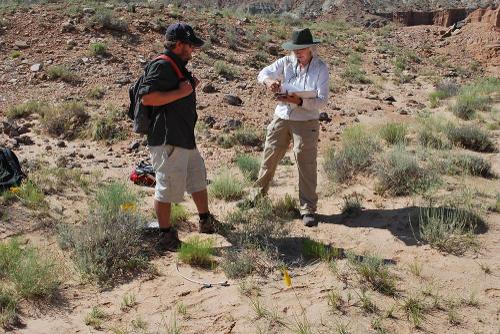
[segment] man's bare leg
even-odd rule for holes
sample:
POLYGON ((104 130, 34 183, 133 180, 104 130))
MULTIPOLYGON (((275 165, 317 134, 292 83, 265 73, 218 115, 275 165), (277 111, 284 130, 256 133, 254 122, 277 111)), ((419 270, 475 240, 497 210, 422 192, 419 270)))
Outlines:
POLYGON ((160 229, 166 229, 170 228, 171 224, 170 223, 171 203, 166 203, 155 200, 154 205, 160 229))
POLYGON ((203 190, 195 193, 192 193, 192 197, 195 204, 197 208, 199 214, 202 214, 209 213, 208 202, 208 197, 207 188, 203 190))

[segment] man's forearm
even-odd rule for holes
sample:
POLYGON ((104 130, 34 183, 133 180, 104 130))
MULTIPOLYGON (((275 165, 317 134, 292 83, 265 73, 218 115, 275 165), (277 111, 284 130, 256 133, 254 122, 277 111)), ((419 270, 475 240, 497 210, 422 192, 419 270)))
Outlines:
POLYGON ((185 97, 180 89, 164 92, 157 91, 147 94, 142 97, 142 104, 145 106, 152 106, 156 107, 168 104, 185 97))

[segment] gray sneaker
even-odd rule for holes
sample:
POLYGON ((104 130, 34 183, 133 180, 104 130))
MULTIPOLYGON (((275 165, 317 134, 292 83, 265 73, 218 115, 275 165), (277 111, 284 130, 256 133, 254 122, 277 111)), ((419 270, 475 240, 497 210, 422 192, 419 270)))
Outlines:
POLYGON ((315 214, 304 214, 302 217, 304 226, 309 227, 314 227, 318 225, 318 222, 315 214))

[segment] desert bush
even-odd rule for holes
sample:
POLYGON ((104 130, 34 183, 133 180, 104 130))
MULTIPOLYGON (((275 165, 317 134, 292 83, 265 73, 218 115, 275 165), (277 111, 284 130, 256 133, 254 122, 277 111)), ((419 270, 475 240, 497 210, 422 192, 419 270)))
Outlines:
POLYGON ((346 79, 348 82, 353 83, 366 84, 371 83, 371 80, 366 76, 366 72, 359 66, 354 64, 349 64, 344 70, 341 74, 342 78, 346 79))
POLYGON ((261 132, 251 128, 245 127, 241 127, 236 130, 233 135, 237 143, 244 146, 251 146, 253 147, 258 146, 262 144, 262 138, 263 136, 261 132))
POLYGON ((362 211, 362 204, 360 196, 358 194, 354 193, 353 195, 347 196, 344 197, 344 204, 341 211, 344 216, 348 217, 355 217, 360 215, 362 211))
POLYGON ((23 54, 20 51, 14 50, 12 52, 11 50, 10 57, 14 59, 18 58, 23 54))
POLYGON ((276 217, 286 220, 288 220, 300 217, 300 211, 298 207, 298 203, 297 200, 287 193, 284 197, 279 198, 273 202, 272 207, 273 205, 273 211, 276 217))
POLYGON ((63 135, 67 138, 72 138, 76 134, 82 130, 89 117, 83 104, 79 102, 69 102, 56 106, 52 106, 48 108, 44 108, 41 112, 41 119, 40 121, 42 126, 48 134, 58 137, 63 135))
POLYGON ((457 126, 450 124, 446 129, 446 134, 449 140, 454 144, 462 147, 468 149, 479 152, 492 152, 496 151, 495 145, 487 132, 476 126, 468 125, 457 126))
POLYGON ((31 180, 41 189, 43 189, 43 194, 49 194, 62 193, 66 190, 82 190, 87 193, 89 192, 92 187, 99 182, 100 177, 100 173, 96 171, 91 173, 87 173, 78 168, 74 168, 70 169, 61 167, 50 167, 44 166, 32 171, 30 175, 31 180))
POLYGON ((255 250, 249 249, 244 249, 242 250, 231 250, 224 252, 221 264, 220 265, 222 269, 228 278, 243 278, 247 276, 252 274, 255 270, 255 250))
POLYGON ((392 145, 399 144, 406 144, 407 128, 408 127, 404 124, 392 122, 386 124, 380 128, 379 133, 382 138, 388 143, 392 145))
POLYGON ((446 173, 453 175, 460 175, 465 174, 469 175, 485 177, 487 178, 493 175, 491 168, 491 163, 483 158, 476 156, 468 154, 456 154, 452 155, 446 159, 444 165, 446 173))
POLYGON ((18 313, 18 298, 14 290, 10 288, 3 284, 0 287, 0 328, 7 328, 15 322, 18 316, 17 311, 18 313))
POLYGON ((242 198, 245 193, 244 187, 244 183, 236 177, 228 170, 224 170, 217 175, 209 186, 209 191, 210 195, 218 199, 222 199, 228 201, 237 200, 242 198))
POLYGON ((210 268, 215 262, 213 258, 214 248, 214 241, 211 239, 202 239, 197 236, 190 238, 184 242, 183 242, 179 251, 179 259, 185 263, 192 265, 201 267, 206 268, 210 268))
POLYGON ((105 43, 99 42, 94 42, 89 45, 89 52, 91 56, 103 56, 107 54, 107 46, 105 43))
POLYGON ((49 79, 51 80, 55 80, 60 79, 65 82, 69 83, 73 83, 77 81, 78 79, 77 75, 65 66, 61 65, 55 65, 49 68, 48 67, 47 74, 49 79))
POLYGON ((239 154, 236 158, 236 163, 238 167, 245 177, 247 179, 250 181, 255 181, 257 180, 260 167, 260 163, 259 159, 247 154, 239 154))
POLYGON ((237 33, 234 29, 230 29, 225 33, 225 37, 228 47, 233 50, 238 50, 239 42, 240 37, 239 37, 237 33))
POLYGON ((441 100, 454 96, 459 92, 459 86, 453 81, 448 79, 444 79, 437 84, 434 91, 429 95, 431 105, 431 109, 432 108, 438 107, 441 100))
POLYGON ((396 147, 376 163, 375 168, 376 174, 378 178, 377 190, 383 193, 388 193, 395 196, 402 196, 411 194, 420 191, 424 191, 434 184, 438 180, 436 174, 432 170, 420 167, 414 155, 409 153, 402 147, 396 147))
POLYGON ((126 139, 127 137, 127 132, 119 125, 120 116, 115 110, 111 110, 107 109, 103 114, 99 114, 91 118, 89 128, 90 138, 97 141, 101 140, 105 140, 113 142, 126 139))
POLYGON ((221 76, 229 80, 236 78, 239 74, 239 72, 237 68, 230 65, 223 61, 219 60, 214 62, 214 67, 216 74, 221 76))
POLYGON ((451 144, 446 135, 445 130, 447 125, 443 119, 434 117, 423 117, 419 119, 419 125, 417 133, 417 138, 420 144, 425 147, 429 148, 438 149, 447 149, 451 148, 451 144))
POLYGON ((47 204, 45 200, 45 197, 43 192, 38 185, 31 180, 25 180, 17 187, 12 187, 8 190, 2 194, 5 201, 9 202, 12 201, 18 201, 27 207, 34 210, 46 208, 47 204))
POLYGON ((467 120, 472 119, 475 115, 476 111, 491 111, 491 105, 492 100, 489 95, 492 93, 500 93, 500 79, 492 77, 493 78, 483 78, 463 87, 460 92, 455 104, 451 108, 452 112, 458 117, 467 120))
POLYGON ((148 267, 146 250, 141 239, 142 235, 141 229, 144 224, 143 216, 135 208, 138 203, 138 196, 125 185, 121 183, 112 183, 103 187, 95 196, 95 201, 91 203, 87 220, 83 225, 72 227, 67 226, 60 229, 60 245, 72 250, 77 267, 84 276, 96 281, 101 285, 107 285, 117 278, 125 276, 131 273, 148 267))
MULTIPOLYGON (((0 277, 5 280, 10 282, 19 296, 28 299, 35 299, 50 298, 55 292, 60 284, 59 272, 55 261, 50 255, 44 254, 42 255, 38 249, 30 246, 22 246, 18 239, 13 239, 7 242, 0 243, 0 277)), ((11 299, 8 303, 12 303, 11 299)))
POLYGON ((305 258, 315 260, 321 260, 327 262, 329 262, 339 258, 341 254, 339 249, 332 247, 311 239, 307 238, 303 240, 302 247, 302 253, 305 258))
POLYGON ((234 136, 232 135, 225 134, 218 137, 217 138, 217 144, 221 147, 227 149, 231 148, 236 145, 236 141, 234 136))
POLYGON ((329 179, 336 182, 342 182, 351 180, 357 173, 362 171, 371 165, 373 161, 374 153, 379 150, 379 146, 375 138, 364 128, 360 126, 355 126, 345 129, 341 139, 341 147, 337 150, 331 148, 327 150, 324 162, 324 169, 329 179))
POLYGON ((362 281, 370 284, 374 290, 387 295, 394 295, 396 292, 396 277, 392 274, 382 258, 375 256, 367 255, 361 257, 349 252, 346 255, 349 263, 360 276, 362 281))
POLYGON ((97 330, 100 330, 103 322, 107 317, 106 313, 99 308, 97 307, 93 307, 90 312, 89 312, 85 318, 85 324, 92 327, 97 330))
POLYGON ((99 87, 95 87, 90 90, 87 95, 89 98, 96 99, 102 99, 104 96, 106 92, 106 90, 102 87, 101 87, 97 86, 99 87))
POLYGON ((171 205, 170 220, 172 226, 177 226, 180 222, 187 221, 189 217, 189 214, 185 207, 181 204, 174 203, 171 205))
POLYGON ((39 113, 43 110, 42 109, 46 107, 46 105, 40 102, 33 100, 22 104, 14 106, 8 109, 5 115, 6 115, 8 119, 16 119, 26 117, 32 114, 39 113))
POLYGON ((416 226, 411 227, 418 227, 419 236, 433 247, 442 251, 458 255, 462 254, 468 250, 477 246, 477 242, 474 233, 477 229, 484 227, 484 221, 475 213, 466 208, 456 207, 431 207, 420 208, 417 218, 411 219, 416 222, 416 226))
POLYGON ((425 318, 425 314, 427 307, 422 299, 417 297, 410 296, 403 300, 402 308, 408 320, 411 321, 415 328, 419 328, 424 320, 425 318))
POLYGON ((93 26, 98 26, 103 29, 111 30, 115 31, 124 32, 128 30, 128 24, 126 21, 116 18, 115 14, 110 10, 101 7, 97 7, 94 15, 88 20, 88 25, 93 26))

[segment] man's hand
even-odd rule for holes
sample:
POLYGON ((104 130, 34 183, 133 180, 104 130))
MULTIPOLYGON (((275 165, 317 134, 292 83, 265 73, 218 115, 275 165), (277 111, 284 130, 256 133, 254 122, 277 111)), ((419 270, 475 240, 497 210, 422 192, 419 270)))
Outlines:
POLYGON ((303 99, 297 96, 298 95, 291 93, 293 94, 282 96, 277 96, 277 100, 284 103, 296 104, 297 105, 301 104, 302 100, 303 99))
POLYGON ((180 82, 179 87, 179 91, 181 95, 181 96, 185 97, 190 95, 193 92, 193 88, 189 80, 185 80, 185 81, 180 82))
POLYGON ((276 80, 273 80, 269 79, 265 81, 265 85, 273 92, 276 93, 280 92, 281 88, 281 84, 280 81, 276 80))

